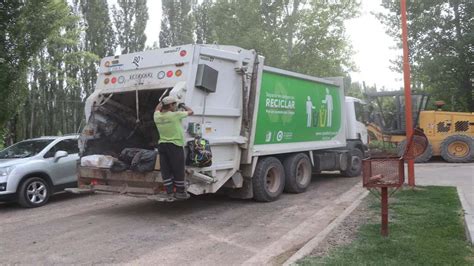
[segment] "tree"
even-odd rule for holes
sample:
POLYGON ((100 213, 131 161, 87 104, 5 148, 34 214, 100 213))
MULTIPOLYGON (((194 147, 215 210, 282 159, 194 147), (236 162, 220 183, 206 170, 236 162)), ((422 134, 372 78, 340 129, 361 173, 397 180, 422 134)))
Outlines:
POLYGON ((77 132, 82 116, 82 77, 81 69, 86 69, 93 61, 97 61, 98 57, 89 52, 83 50, 80 41, 81 34, 85 29, 81 26, 80 19, 77 9, 70 7, 71 13, 62 19, 59 28, 51 33, 40 50, 38 55, 32 59, 28 72, 28 80, 29 86, 27 99, 15 116, 15 128, 9 130, 20 139, 29 138, 41 135, 52 135, 77 132))
MULTIPOLYGON (((188 0, 179 1, 175 0, 162 0, 162 7, 163 13, 161 23, 161 29, 159 37, 160 48, 192 43, 193 43, 193 31, 194 25, 191 13, 192 1, 188 0)), ((194 7, 198 5, 196 0, 194 0, 194 7)), ((209 1, 205 1, 204 6, 209 4, 209 1)), ((201 33, 199 37, 203 37, 201 33)))
MULTIPOLYGON (((59 28, 63 19, 69 15, 69 10, 65 1, 60 0, 28 1, 10 0, 8 1, 0 1, 0 93, 2 96, 0 99, 0 129, 4 126, 6 121, 12 118, 27 96, 27 71, 32 58, 36 55, 50 34, 59 28)), ((15 122, 9 123, 14 126, 15 122)))
MULTIPOLYGON (((340 1, 275 0, 262 0, 258 1, 248 0, 219 0, 215 1, 205 1, 192 9, 196 24, 196 32, 197 42, 202 42, 234 45, 249 49, 255 49, 261 54, 265 56, 265 64, 318 76, 327 76, 344 75, 354 68, 351 58, 351 48, 345 34, 344 21, 357 15, 359 4, 356 0, 340 1)), ((171 35, 174 29, 165 29, 170 32, 163 35, 171 35)))
MULTIPOLYGON (((426 90, 432 94, 432 98, 445 101, 448 108, 454 111, 474 111, 474 104, 472 84, 473 76, 474 49, 473 45, 474 41, 474 25, 471 20, 474 12, 474 2, 470 0, 452 0, 448 1, 436 0, 421 0, 419 1, 409 1, 407 7, 408 31, 409 52, 412 74, 413 87, 426 90)), ((397 40, 401 49, 400 26, 400 2, 393 0, 384 0, 382 5, 387 11, 377 15, 386 28, 387 33, 397 40)), ((401 72, 401 57, 394 62, 395 69, 401 72)))
MULTIPOLYGON (((87 51, 95 55, 99 58, 112 55, 115 53, 116 43, 116 34, 112 26, 107 0, 76 0, 76 7, 78 4, 79 10, 76 12, 83 17, 82 18, 85 28, 84 34, 82 38, 82 50, 87 51)), ((91 94, 95 85, 97 77, 98 60, 97 60, 81 70, 84 94, 84 99, 91 94)))
POLYGON ((145 30, 148 19, 148 12, 146 4, 146 0, 118 0, 118 9, 115 5, 112 9, 115 26, 117 30, 118 42, 121 48, 122 54, 131 53, 144 50, 146 39, 145 30))
MULTIPOLYGON (((209 43, 210 41, 208 39, 212 33, 210 22, 209 10, 212 8, 212 0, 204 0, 200 5, 198 1, 194 0, 192 8, 193 12, 192 14, 194 19, 194 31, 196 35, 196 43, 201 44, 209 43)), ((192 39, 192 35, 188 36, 192 39)), ((163 22, 162 25, 163 28, 163 22)), ((167 24, 164 25, 167 26, 167 24)), ((161 33, 160 36, 161 38, 161 33)))

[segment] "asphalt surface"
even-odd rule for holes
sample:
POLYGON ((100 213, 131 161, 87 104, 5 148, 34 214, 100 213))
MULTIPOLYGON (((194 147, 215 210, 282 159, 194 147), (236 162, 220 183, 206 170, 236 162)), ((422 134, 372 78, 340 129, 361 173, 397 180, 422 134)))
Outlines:
POLYGON ((82 196, 63 194, 52 197, 48 205, 34 209, 23 209, 15 204, 0 204, 0 264, 94 264, 109 263, 174 265, 179 264, 208 265, 220 265, 259 264, 266 259, 289 248, 296 249, 320 230, 322 230, 346 208, 341 202, 351 204, 354 187, 359 189, 360 177, 348 178, 330 174, 319 177, 315 177, 308 191, 301 194, 285 194, 277 201, 269 203, 258 203, 251 200, 237 200, 217 195, 209 195, 194 197, 187 201, 170 203, 161 203, 123 196, 101 194, 82 196))

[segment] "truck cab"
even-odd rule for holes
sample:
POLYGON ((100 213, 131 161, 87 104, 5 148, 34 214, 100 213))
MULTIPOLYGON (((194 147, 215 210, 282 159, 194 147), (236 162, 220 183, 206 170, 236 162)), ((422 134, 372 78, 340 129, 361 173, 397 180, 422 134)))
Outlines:
POLYGON ((346 117, 346 140, 360 140, 365 147, 367 146, 368 142, 368 136, 367 129, 365 123, 365 108, 366 104, 364 101, 353 97, 347 96, 345 97, 346 117))

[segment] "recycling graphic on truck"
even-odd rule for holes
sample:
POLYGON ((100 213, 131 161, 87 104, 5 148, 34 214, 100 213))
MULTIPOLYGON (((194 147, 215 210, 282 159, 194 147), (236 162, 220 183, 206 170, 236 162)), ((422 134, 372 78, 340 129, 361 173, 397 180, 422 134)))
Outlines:
POLYGON ((286 143, 320 140, 330 140, 338 134, 341 126, 341 102, 337 86, 317 83, 301 79, 297 79, 276 73, 264 72, 262 78, 261 95, 259 104, 255 142, 257 144, 286 143))

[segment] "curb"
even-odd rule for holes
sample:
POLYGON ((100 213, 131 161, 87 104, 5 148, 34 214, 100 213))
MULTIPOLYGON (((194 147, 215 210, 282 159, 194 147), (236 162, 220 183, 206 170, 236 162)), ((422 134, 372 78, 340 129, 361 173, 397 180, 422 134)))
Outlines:
POLYGON ((458 194, 462 207, 464 211, 464 220, 465 232, 467 239, 470 243, 472 246, 474 243, 473 244, 474 231, 474 223, 473 218, 474 214, 472 210, 470 208, 466 200, 465 195, 466 195, 463 191, 461 187, 457 187, 457 190, 458 194))
POLYGON ((260 250, 253 256, 244 261, 241 265, 281 265, 281 262, 276 262, 280 258, 284 261, 303 246, 307 244, 315 235, 319 235, 327 230, 327 227, 332 225, 334 221, 343 220, 339 217, 347 212, 361 197, 362 194, 364 196, 369 192, 362 187, 362 182, 358 182, 342 194, 329 204, 308 216, 296 226, 278 239, 261 250, 260 250), (280 257, 285 255, 285 258, 280 257))
POLYGON ((327 236, 330 233, 342 223, 349 214, 351 214, 354 209, 358 207, 361 202, 369 193, 369 191, 365 191, 346 209, 322 231, 315 236, 302 247, 287 260, 282 264, 285 266, 293 265, 299 260, 310 254, 327 236))

